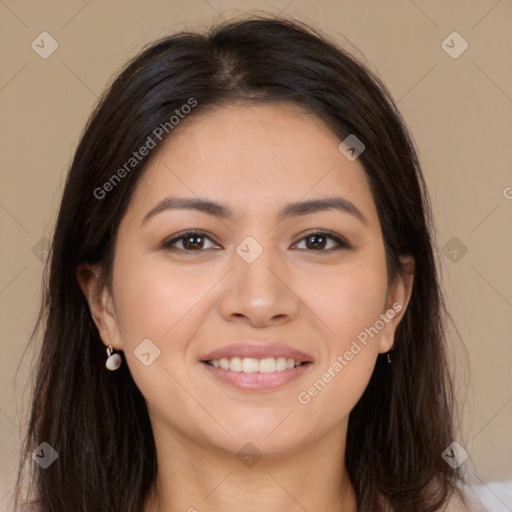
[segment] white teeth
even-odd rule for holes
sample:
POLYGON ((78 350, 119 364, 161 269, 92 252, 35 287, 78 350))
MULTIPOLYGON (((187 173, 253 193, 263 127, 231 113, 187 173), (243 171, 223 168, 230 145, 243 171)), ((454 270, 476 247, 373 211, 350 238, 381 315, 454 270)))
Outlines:
POLYGON ((286 370, 287 367, 286 362, 286 358, 282 357, 278 357, 277 359, 276 357, 276 371, 281 371, 286 370))
POLYGON ((236 372, 253 373, 271 373, 292 369, 301 365, 301 361, 296 361, 292 358, 278 357, 277 358, 271 357, 261 359, 245 357, 234 357, 230 358, 222 358, 218 360, 212 360, 208 362, 215 367, 236 372))
POLYGON ((239 357, 234 357, 230 359, 229 369, 232 371, 237 372, 241 372, 242 370, 242 359, 239 357))
POLYGON ((259 372, 262 373, 271 373, 276 371, 276 363, 275 358, 271 357, 269 358, 261 359, 259 362, 259 372))
POLYGON ((251 372, 249 373, 257 372, 259 367, 258 359, 254 358, 243 358, 242 363, 242 371, 247 373, 251 372))

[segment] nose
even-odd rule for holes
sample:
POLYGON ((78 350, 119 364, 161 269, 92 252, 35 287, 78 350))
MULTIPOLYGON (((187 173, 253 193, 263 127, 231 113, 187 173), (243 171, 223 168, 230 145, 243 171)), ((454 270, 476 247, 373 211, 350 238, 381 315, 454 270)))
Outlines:
POLYGON ((278 256, 272 255, 270 249, 265 249, 259 257, 250 264, 234 253, 234 267, 224 282, 224 289, 221 297, 220 308, 222 316, 228 321, 237 321, 247 323, 255 327, 259 327, 284 324, 297 316, 299 308, 299 298, 294 291, 291 274, 280 262, 278 256))

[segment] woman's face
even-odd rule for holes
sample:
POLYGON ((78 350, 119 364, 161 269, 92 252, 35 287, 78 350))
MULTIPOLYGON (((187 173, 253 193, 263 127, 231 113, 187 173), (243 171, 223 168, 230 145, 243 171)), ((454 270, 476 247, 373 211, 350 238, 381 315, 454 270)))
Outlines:
POLYGON ((391 349, 394 331, 407 303, 409 290, 401 281, 388 290, 384 245, 378 216, 363 168, 357 159, 350 162, 338 148, 341 141, 316 118, 288 105, 230 105, 183 120, 154 156, 134 194, 119 229, 114 261, 112 297, 98 324, 103 341, 124 352, 131 374, 146 400, 153 427, 169 436, 235 452, 250 442, 263 454, 292 450, 330 434, 344 433, 350 412, 366 388, 379 353, 391 349), (336 208, 314 203, 329 199, 336 208), (186 232, 200 230, 200 235, 186 232))

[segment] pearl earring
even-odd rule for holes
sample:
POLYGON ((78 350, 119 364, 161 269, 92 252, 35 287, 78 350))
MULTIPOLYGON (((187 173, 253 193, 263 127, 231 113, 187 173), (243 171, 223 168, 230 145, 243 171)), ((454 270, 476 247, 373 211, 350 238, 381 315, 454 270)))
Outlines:
POLYGON ((111 371, 113 371, 117 370, 120 366, 122 362, 121 356, 117 353, 113 354, 113 350, 114 350, 111 344, 106 349, 107 353, 106 368, 111 371))

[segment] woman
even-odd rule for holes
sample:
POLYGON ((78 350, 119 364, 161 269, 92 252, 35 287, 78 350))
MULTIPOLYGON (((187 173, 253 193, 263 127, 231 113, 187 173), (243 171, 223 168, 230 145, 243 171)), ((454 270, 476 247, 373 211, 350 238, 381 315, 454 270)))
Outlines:
POLYGON ((130 62, 113 83, 91 116, 76 152, 65 188, 53 240, 47 289, 40 320, 44 333, 24 456, 33 460, 28 481, 36 511, 231 511, 243 506, 246 511, 415 511, 468 510, 460 492, 464 482, 460 464, 448 464, 443 454, 453 444, 453 392, 445 354, 445 312, 431 238, 432 222, 428 196, 413 145, 388 92, 368 69, 312 29, 286 20, 255 18, 217 26, 207 34, 181 33, 155 43, 130 62))

